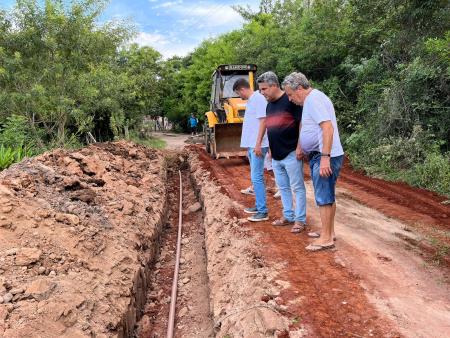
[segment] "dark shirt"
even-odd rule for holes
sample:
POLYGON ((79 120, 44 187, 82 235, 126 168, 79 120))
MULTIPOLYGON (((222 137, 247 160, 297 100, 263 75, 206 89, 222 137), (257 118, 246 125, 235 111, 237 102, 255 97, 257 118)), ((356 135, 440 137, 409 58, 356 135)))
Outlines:
POLYGON ((298 143, 299 133, 299 125, 302 115, 302 107, 295 104, 289 101, 287 94, 284 93, 279 99, 273 102, 269 102, 266 109, 266 123, 267 131, 272 158, 279 161, 284 159, 288 154, 296 149, 298 143))

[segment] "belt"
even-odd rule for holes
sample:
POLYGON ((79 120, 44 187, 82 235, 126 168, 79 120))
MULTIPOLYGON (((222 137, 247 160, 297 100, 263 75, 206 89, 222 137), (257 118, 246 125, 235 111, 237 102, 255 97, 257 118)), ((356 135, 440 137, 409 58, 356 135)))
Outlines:
POLYGON ((317 155, 319 155, 322 153, 318 151, 311 151, 313 152, 309 152, 308 155, 308 159, 311 160, 317 155))

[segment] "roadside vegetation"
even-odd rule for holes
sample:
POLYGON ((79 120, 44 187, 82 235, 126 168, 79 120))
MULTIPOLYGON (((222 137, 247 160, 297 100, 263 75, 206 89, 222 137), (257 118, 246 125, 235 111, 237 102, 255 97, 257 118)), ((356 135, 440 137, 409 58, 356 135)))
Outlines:
POLYGON ((155 49, 129 44, 136 30, 126 22, 98 24, 98 18, 107 1, 79 0, 66 7, 56 0, 38 1, 20 0, 12 11, 0 11, 0 143, 3 147, 0 164, 10 162, 12 151, 15 161, 27 154, 33 154, 58 146, 75 146, 85 143, 89 132, 100 142, 131 135, 140 131, 143 116, 167 116, 177 129, 183 129, 190 113, 195 113, 201 121, 209 106, 210 76, 217 65, 225 63, 256 63, 259 73, 269 70, 275 71, 281 79, 292 71, 302 71, 312 80, 313 84, 331 97, 335 105, 345 149, 353 166, 374 176, 405 182, 450 196, 450 91, 449 87, 450 6, 448 1, 336 0, 290 0, 280 1, 262 0, 258 12, 242 6, 235 8, 246 21, 242 28, 203 42, 189 55, 164 60, 155 49))
POLYGON ((162 149, 166 147, 166 141, 157 137, 151 136, 150 136, 143 138, 133 134, 130 136, 130 140, 138 144, 141 144, 148 147, 153 148, 162 149))
POLYGON ((28 0, 19 0, 11 11, 0 10, 0 144, 3 148, 0 157, 2 169, 25 155, 36 154, 55 147, 77 147, 87 142, 92 135, 98 142, 125 137, 132 130, 139 130, 143 115, 162 115, 161 104, 160 80, 162 60, 160 53, 149 47, 140 47, 129 43, 134 33, 134 27, 122 22, 99 24, 97 19, 108 2, 85 0, 68 3, 55 0, 40 1, 28 0))

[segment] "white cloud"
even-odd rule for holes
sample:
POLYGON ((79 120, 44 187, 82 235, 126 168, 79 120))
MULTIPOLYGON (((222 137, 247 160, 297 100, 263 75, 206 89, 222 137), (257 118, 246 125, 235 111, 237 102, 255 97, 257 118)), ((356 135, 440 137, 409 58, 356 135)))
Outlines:
MULTIPOLYGON (((180 5, 184 2, 181 0, 178 0, 174 1, 167 1, 157 5, 153 6, 152 9, 164 8, 168 8, 173 7, 179 5, 180 5)), ((152 1, 151 0, 149 1, 154 2, 156 1, 152 1)))
MULTIPOLYGON (((151 46, 160 52, 165 59, 175 55, 184 56, 195 49, 203 39, 214 37, 228 31, 240 27, 244 21, 238 13, 232 8, 230 3, 226 4, 219 2, 219 0, 203 0, 199 1, 175 0, 148 0, 148 10, 152 12, 149 17, 151 17, 159 24, 157 29, 154 24, 150 29, 145 21, 140 22, 139 27, 141 31, 134 41, 142 46, 151 46)), ((247 0, 245 3, 240 0, 235 0, 233 4, 240 4, 249 5, 254 9, 258 8, 259 0, 247 0)))
POLYGON ((175 55, 180 56, 186 56, 188 53, 193 51, 198 44, 197 42, 192 44, 184 43, 170 43, 170 44, 163 47, 158 50, 163 56, 166 59, 175 56, 175 55))
POLYGON ((132 41, 134 42, 141 46, 152 46, 156 47, 160 45, 165 45, 169 43, 169 42, 165 36, 158 33, 154 33, 140 32, 136 38, 132 41))
POLYGON ((136 43, 140 46, 148 46, 152 47, 160 52, 165 59, 169 58, 175 55, 182 56, 186 55, 193 50, 197 46, 197 42, 189 44, 190 43, 181 43, 178 38, 170 38, 157 32, 151 33, 144 32, 140 32, 137 37, 132 41, 136 43))
POLYGON ((179 18, 178 21, 182 24, 188 26, 196 26, 212 28, 223 26, 236 25, 242 23, 243 21, 240 15, 229 5, 224 5, 215 3, 199 2, 195 4, 174 5, 170 10, 179 18))

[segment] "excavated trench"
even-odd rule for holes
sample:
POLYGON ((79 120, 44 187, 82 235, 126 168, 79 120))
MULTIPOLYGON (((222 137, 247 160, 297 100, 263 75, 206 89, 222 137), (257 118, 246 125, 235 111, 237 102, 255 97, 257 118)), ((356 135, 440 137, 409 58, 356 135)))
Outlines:
POLYGON ((175 337, 281 337, 288 336, 288 320, 284 311, 274 300, 281 291, 272 282, 276 274, 275 269, 266 266, 258 252, 257 245, 241 226, 242 221, 232 216, 233 204, 231 200, 220 192, 220 187, 210 178, 210 173, 202 168, 196 155, 185 153, 176 164, 169 167, 167 192, 168 204, 168 216, 162 233, 159 252, 151 268, 147 300, 143 315, 136 328, 135 337, 164 337, 167 331, 175 257, 179 207, 177 202, 179 198, 178 166, 182 168, 183 204, 182 212, 183 220, 180 271, 178 282, 178 296, 176 300, 175 337))
MULTIPOLYGON (((283 298, 296 298, 296 294, 287 295, 286 289, 291 287, 280 279, 280 272, 286 269, 285 265, 271 266, 260 252, 261 238, 254 232, 249 236, 249 228, 241 226, 244 221, 234 209, 241 207, 222 192, 224 188, 217 183, 204 163, 200 162, 197 155, 191 152, 174 155, 169 165, 167 177, 167 209, 158 248, 153 262, 146 270, 147 283, 148 287, 144 306, 144 298, 140 298, 139 305, 142 316, 135 328, 134 336, 139 338, 152 337, 165 337, 167 328, 171 289, 175 259, 178 213, 179 185, 177 170, 182 168, 183 200, 183 227, 180 275, 178 285, 177 309, 175 320, 175 337, 303 337, 315 334, 316 329, 299 323, 298 315, 294 314, 283 298)), ((373 336, 376 331, 380 336, 393 337, 402 336, 383 318, 379 319, 377 315, 373 315, 369 324, 361 326, 376 327, 369 330, 369 336, 373 336)), ((353 314, 357 309, 350 309, 351 320, 360 321, 359 316, 353 314)), ((361 303, 366 304, 365 296, 361 293, 361 303)), ((353 337, 359 335, 349 331, 353 337)), ((347 299, 340 304, 347 305, 347 299)), ((316 307, 312 306, 312 311, 316 311, 316 307)), ((356 330, 354 326, 349 330, 356 330)))
MULTIPOLYGON (((182 196, 183 201, 182 216, 182 232, 180 268, 180 273, 178 277, 178 296, 176 300, 175 337, 214 337, 214 331, 210 308, 209 284, 207 270, 207 261, 205 247, 205 234, 202 207, 198 200, 191 182, 190 172, 185 166, 181 165, 182 185, 183 189, 182 196)), ((169 168, 168 179, 168 199, 169 203, 167 221, 163 229, 159 253, 153 265, 149 283, 149 287, 144 314, 137 328, 136 337, 165 337, 167 332, 172 283, 175 263, 176 245, 178 228, 179 206, 177 202, 180 198, 178 173, 176 165, 169 168)))

